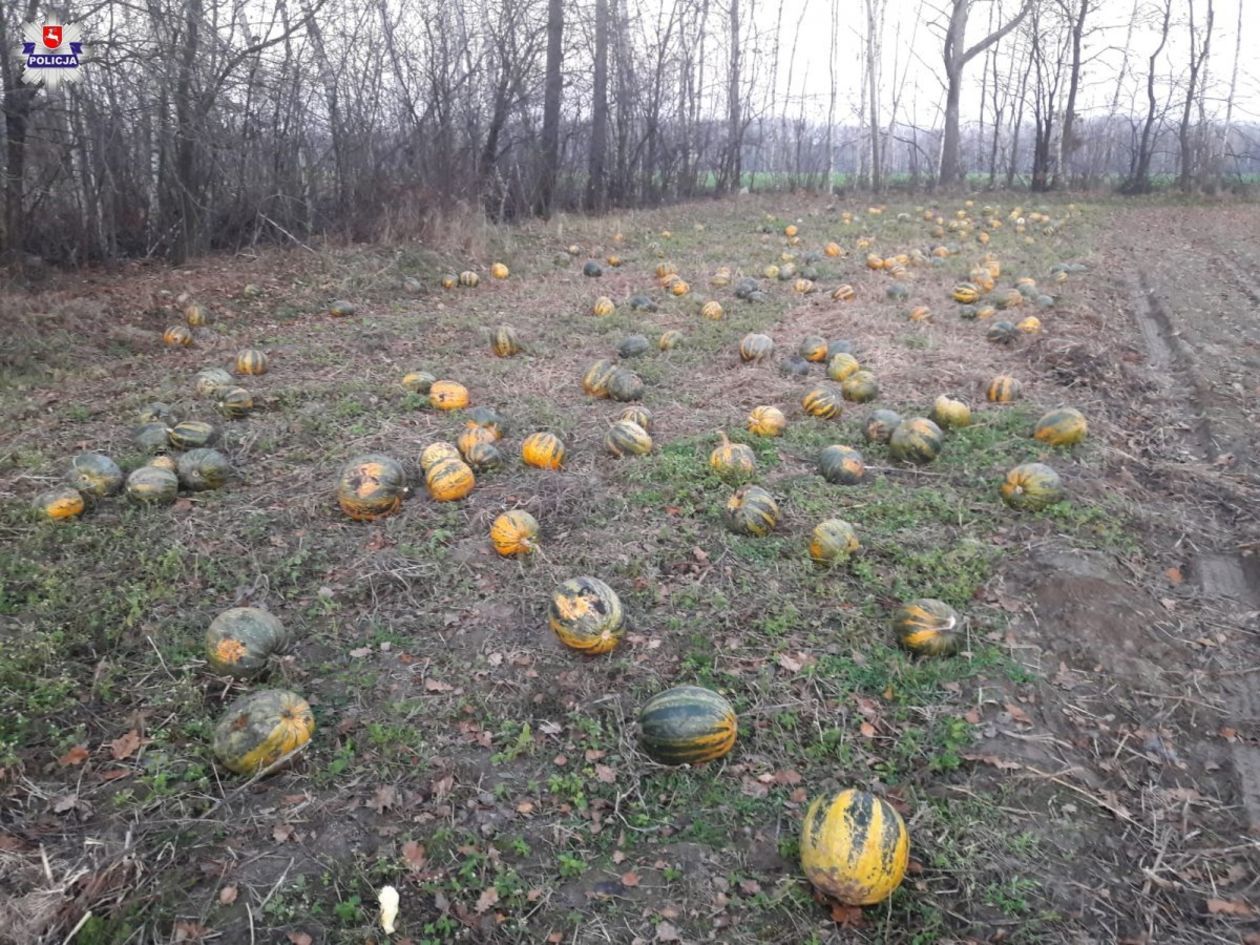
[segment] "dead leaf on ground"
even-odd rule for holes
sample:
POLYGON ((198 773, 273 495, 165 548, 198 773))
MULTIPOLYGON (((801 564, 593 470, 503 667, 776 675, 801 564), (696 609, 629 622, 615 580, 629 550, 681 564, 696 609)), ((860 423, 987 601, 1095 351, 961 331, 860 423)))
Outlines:
POLYGON ((629 871, 621 875, 620 878, 622 885, 631 888, 639 886, 640 878, 634 871, 629 871))
POLYGON ((410 869, 417 871, 421 870, 424 866, 427 860, 427 852, 425 846, 415 841, 407 841, 402 846, 401 852, 404 860, 410 869))
POLYGON ((57 760, 62 767, 79 765, 88 758, 90 753, 85 745, 75 745, 57 760))
POLYGON ((656 938, 658 942, 676 942, 681 940, 680 935, 676 927, 668 922, 660 922, 656 927, 656 938))
POLYGON ((475 906, 476 913, 481 914, 486 912, 499 902, 499 895, 496 888, 492 886, 485 889, 479 896, 475 906))
POLYGON ((113 758, 119 762, 132 756, 140 747, 142 743, 141 737, 137 731, 133 729, 114 740, 110 743, 110 750, 113 758))
POLYGON ((313 938, 307 933, 299 931, 288 933, 287 937, 291 945, 313 945, 313 938))
POLYGON ((1247 902, 1240 900, 1232 900, 1209 898, 1207 902, 1207 911, 1211 914, 1236 916, 1241 917, 1252 917, 1256 912, 1247 902))
POLYGON ((229 885, 221 888, 218 896, 218 900, 221 905, 230 905, 235 902, 238 896, 238 888, 234 885, 229 885))

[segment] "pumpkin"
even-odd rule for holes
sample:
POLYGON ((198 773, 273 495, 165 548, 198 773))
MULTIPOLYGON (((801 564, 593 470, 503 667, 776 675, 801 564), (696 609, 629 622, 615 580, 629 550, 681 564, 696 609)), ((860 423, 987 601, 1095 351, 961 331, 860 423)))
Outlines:
POLYGON ((330 316, 335 317, 352 317, 356 312, 356 308, 354 304, 346 300, 336 300, 329 304, 327 311, 330 316))
POLYGON ((476 480, 472 469, 462 460, 445 459, 430 467, 425 473, 426 487, 431 497, 440 502, 456 501, 465 498, 474 488, 476 480))
POLYGON ((128 477, 126 483, 126 492, 131 499, 148 504, 170 503, 175 501, 178 492, 179 482, 176 473, 168 469, 151 466, 138 467, 128 477))
POLYGON ((431 386, 429 392, 430 403, 434 408, 445 411, 460 409, 467 407, 470 399, 468 390, 461 384, 448 380, 437 380, 431 386))
POLYGON ((591 312, 593 316, 600 317, 606 317, 612 315, 615 310, 615 305, 609 297, 603 296, 599 296, 592 305, 591 312))
POLYGON ((803 377, 810 375, 810 363, 798 355, 794 354, 784 359, 780 364, 780 370, 784 375, 803 377))
POLYGON ((608 397, 608 385, 612 376, 619 368, 609 359, 602 359, 593 363, 587 370, 582 379, 582 387, 586 393, 596 397, 608 397))
POLYGON ((191 330, 187 327, 183 325, 174 325, 166 329, 163 334, 163 341, 166 345, 174 347, 183 346, 190 346, 193 341, 193 335, 191 330))
POLYGON ((744 336, 739 345, 740 358, 745 362, 759 362, 772 354, 774 349, 774 340, 763 334, 751 333, 744 336))
POLYGON ((793 291, 799 294, 812 294, 815 290, 815 283, 811 280, 807 278, 797 278, 793 285, 793 291))
POLYGON ((209 448, 197 448, 182 454, 177 460, 177 475, 181 486, 191 491, 206 491, 221 488, 226 482, 232 470, 227 457, 217 450, 209 448))
POLYGON ((734 290, 734 294, 737 298, 749 301, 759 300, 764 297, 757 280, 750 277, 745 277, 738 282, 734 290))
POLYGON ((435 375, 422 371, 412 371, 404 375, 401 381, 402 387, 410 392, 427 395, 436 379, 435 375))
POLYGON ((133 440, 139 449, 149 453, 165 450, 170 444, 169 437, 170 429, 165 423, 159 422, 144 423, 137 428, 133 436, 133 440))
POLYGON ((511 357, 523 350, 517 333, 513 327, 506 325, 499 325, 490 332, 490 345, 492 353, 499 357, 511 357))
POLYGON ((48 518, 58 521, 74 518, 82 514, 86 506, 84 497, 79 490, 68 486, 55 488, 42 493, 34 499, 33 507, 48 518))
POLYGON ((819 336, 808 336, 801 341, 798 350, 799 355, 806 360, 812 362, 823 362, 827 356, 827 342, 819 336))
POLYGON ((168 470, 177 473, 177 462, 175 457, 165 454, 161 454, 153 457, 147 464, 156 468, 168 470))
POLYGON ((266 373, 268 369, 268 358, 262 351, 255 349, 243 349, 237 353, 235 361, 235 369, 237 374, 248 375, 261 375, 266 373))
POLYGON ((391 457, 379 454, 369 454, 354 458, 344 465, 339 474, 336 489, 337 500, 343 512, 356 521, 372 521, 397 512, 408 490, 406 475, 400 463, 391 457))
POLYGON ((953 608, 941 601, 925 597, 901 604, 894 612, 892 619, 893 630, 899 644, 912 653, 929 656, 951 656, 960 649, 962 620, 953 608))
POLYGON ((605 263, 609 266, 615 268, 620 267, 623 261, 620 256, 614 254, 610 254, 605 257, 605 263))
POLYGON ((971 422, 971 415, 970 408, 965 402, 951 398, 946 395, 940 395, 935 399, 930 417, 941 429, 956 429, 969 426, 971 422))
POLYGON ((1003 310, 1021 307, 1024 303, 1025 299, 1018 289, 1012 288, 1001 293, 994 299, 994 303, 998 309, 1003 310))
POLYGON ((254 409, 254 401, 249 391, 240 387, 234 387, 220 391, 217 405, 219 412, 229 419, 238 419, 246 416, 254 409))
POLYGON ((984 320, 993 317, 996 313, 996 308, 991 305, 981 305, 976 308, 976 319, 984 320))
POLYGON ((583 275, 587 277, 597 278, 603 276, 603 269, 597 261, 593 260, 588 260, 583 267, 583 275))
POLYGON ((271 657, 283 651, 288 646, 289 636, 281 621, 269 612, 253 607, 233 607, 217 615, 206 630, 204 647, 207 665, 214 673, 241 678, 253 677, 265 670, 271 657))
POLYGON ((260 775, 306 744, 314 732, 315 721, 309 704, 294 692, 275 689, 248 693, 231 704, 215 727, 213 739, 213 752, 223 766, 234 773, 250 776, 260 775))
POLYGON ((998 375, 991 380, 986 388, 986 397, 988 401, 995 403, 1011 403, 1019 397, 1020 391, 1020 383, 1014 378, 1007 375, 998 375))
POLYGON ((900 281, 892 283, 886 287, 885 292, 887 298, 893 301, 903 301, 909 297, 909 287, 900 281))
POLYGON ((827 242, 823 249, 824 255, 830 258, 835 258, 841 256, 843 251, 839 244, 832 242, 827 242))
POLYGON ((1014 282, 1014 287, 1022 292, 1020 294, 1033 294, 1033 290, 1037 289, 1037 284, 1036 280, 1030 277, 1019 277, 1014 282))
POLYGON ((711 286, 721 288, 729 285, 732 278, 732 274, 729 267, 719 267, 710 278, 709 283, 711 286))
POLYGON ((869 415, 863 427, 864 437, 868 443, 888 443, 894 430, 902 421, 902 417, 894 411, 886 409, 876 409, 869 415))
POLYGON ((845 339, 834 339, 828 343, 826 358, 828 362, 837 354, 844 353, 856 355, 852 342, 845 339))
POLYGON ((969 304, 976 303, 979 299, 981 294, 979 289, 974 283, 966 282, 962 282, 953 287, 951 296, 954 301, 963 304, 969 304))
POLYGON ((163 422, 169 424, 177 422, 174 411, 169 405, 161 402, 153 402, 140 409, 137 413, 137 419, 139 423, 163 422))
POLYGON ((209 314, 203 305, 193 303, 185 307, 183 311, 185 322, 189 327, 203 327, 209 323, 209 314))
POLYGON ((1035 316, 1029 315, 1016 324, 1016 329, 1020 332, 1026 334, 1033 334, 1040 333, 1042 326, 1041 321, 1035 316))
POLYGON ((658 341, 658 348, 662 351, 667 351, 673 349, 682 343, 684 337, 680 331, 676 330, 666 330, 660 337, 658 341))
POLYGON ((631 297, 629 301, 629 305, 632 310, 641 311, 656 312, 658 307, 654 301, 649 297, 640 293, 631 297))
POLYGON ((611 399, 621 402, 635 401, 641 398, 644 391, 644 385, 640 377, 634 372, 620 368, 616 368, 609 378, 607 387, 608 395, 611 399))
POLYGON ((478 286, 480 281, 479 275, 475 271, 467 270, 460 273, 458 277, 458 285, 465 288, 474 288, 478 286))
POLYGON ((621 457, 627 455, 643 455, 650 452, 653 444, 650 435, 643 428, 633 421, 629 420, 618 420, 610 429, 604 441, 608 449, 614 456, 621 457))
POLYGON ((852 285, 848 284, 841 284, 832 292, 831 299, 838 301, 852 301, 855 297, 856 293, 852 285))
POLYGON ((809 554, 813 561, 820 565, 829 565, 846 562, 861 547, 852 524, 840 519, 830 519, 822 522, 813 529, 809 549, 809 554))
POLYGON ((918 306, 911 309, 907 314, 908 320, 914 322, 926 322, 931 320, 931 314, 930 309, 926 306, 918 306))
POLYGON ((574 257, 581 255, 581 248, 576 244, 571 244, 565 249, 569 256, 574 257))
POLYGON ((501 466, 503 461, 502 455, 494 442, 481 441, 470 445, 464 454, 464 461, 476 472, 480 472, 495 469, 501 466))
POLYGON ((444 289, 453 289, 459 285, 459 277, 453 273, 448 273, 443 275, 440 281, 441 287, 444 289))
POLYGON ((455 445, 445 441, 437 441, 428 445, 422 450, 419 461, 421 469, 426 472, 433 466, 444 460, 451 459, 460 460, 461 454, 455 445))
POLYGON ((1052 446, 1071 446, 1080 442, 1087 436, 1088 426, 1085 416, 1079 411, 1073 408, 1063 408, 1045 413, 1036 423, 1033 434, 1035 439, 1052 446))
POLYGON ((700 307, 700 315, 707 320, 717 321, 722 319, 724 315, 724 311, 720 303, 715 300, 708 300, 700 307))
POLYGON ((493 522, 490 531, 490 538, 492 546, 499 555, 506 557, 520 556, 532 553, 536 548, 539 525, 532 515, 526 511, 517 509, 501 514, 493 522))
POLYGON ((618 355, 622 358, 630 358, 639 356, 649 351, 650 345, 646 337, 640 334, 634 334, 623 339, 618 346, 618 355))
POLYGON ((612 650, 620 641, 625 632, 624 619, 621 602, 612 588, 599 579, 585 576, 565 581, 553 594, 549 607, 549 627, 566 646, 589 655, 598 655, 612 650))
POLYGON ((509 422, 491 407, 479 406, 470 410, 465 416, 465 428, 470 429, 475 427, 487 429, 492 435, 493 440, 501 439, 509 430, 509 422))
POLYGON ((508 278, 510 274, 509 268, 501 262, 494 262, 489 270, 492 277, 499 280, 504 280, 508 278))
POLYGON ((807 414, 824 419, 838 418, 842 412, 841 399, 834 390, 823 386, 818 386, 806 392, 802 399, 802 406, 807 414))
POLYGON ((960 307, 958 313, 960 318, 964 320, 975 320, 978 316, 978 309, 976 305, 966 305, 960 307))
POLYGON ((750 446, 731 442, 725 433, 720 433, 720 444, 711 452, 709 460, 710 467, 722 478, 739 478, 753 474, 756 470, 756 457, 750 446))
POLYGON ((657 279, 663 281, 674 275, 678 272, 676 265, 668 261, 662 261, 657 264, 654 270, 654 273, 657 279))
POLYGON ((650 433, 653 426, 653 416, 647 408, 637 404, 631 404, 622 409, 615 420, 628 420, 638 425, 645 431, 650 433))
POLYGON ((820 474, 831 484, 855 485, 861 482, 865 474, 864 459, 857 450, 841 445, 832 445, 824 448, 819 455, 818 465, 820 474))
POLYGON ((480 444, 493 444, 498 438, 493 430, 485 427, 470 425, 460 433, 457 439, 457 449, 466 462, 470 449, 480 444))
POLYGON ((235 386, 232 374, 220 368, 210 368, 199 371, 195 378, 195 389, 198 395, 204 397, 216 396, 222 388, 235 386))
POLYGON ((765 279, 777 279, 780 275, 780 266, 773 264, 769 264, 763 269, 762 274, 765 279))
POLYGON ((655 762, 666 765, 699 764, 721 758, 731 750, 737 738, 737 722, 734 709, 725 698, 709 689, 692 685, 681 685, 657 694, 647 701, 640 711, 638 720, 640 744, 645 754, 655 762))
POLYGON ((1000 494, 1005 503, 1012 508, 1023 511, 1039 511, 1063 498, 1064 492, 1060 477, 1052 468, 1044 464, 1036 462, 1018 465, 1008 472, 1000 487, 1000 494))
POLYGON ((794 225, 790 224, 785 227, 784 232, 785 236, 790 238, 798 235, 798 228, 794 225))
POLYGON ((896 461, 922 465, 930 462, 938 456, 942 445, 942 432, 935 422, 926 418, 917 417, 904 420, 894 429, 889 441, 890 456, 896 461))
POLYGON ((541 469, 556 470, 561 468, 565 455, 565 447, 558 437, 548 432, 536 432, 525 438, 522 444, 522 459, 528 465, 541 469))
POLYGON ((859 361, 851 353, 843 352, 838 352, 828 361, 827 374, 830 379, 837 382, 842 382, 850 376, 861 370, 859 361))
POLYGON ((865 370, 859 370, 846 377, 841 383, 841 392, 844 399, 856 403, 867 403, 878 397, 879 389, 875 376, 872 372, 865 370))
POLYGON ((776 437, 782 435, 786 426, 786 417, 780 409, 774 406, 764 405, 755 408, 750 412, 747 422, 747 429, 756 436, 776 437))
POLYGON ((1011 322, 1003 320, 993 323, 986 332, 986 339, 996 344, 1009 345, 1015 342, 1018 336, 1017 330, 1011 322))
POLYGON ((865 264, 868 269, 877 271, 883 269, 884 265, 884 259, 874 253, 866 255, 865 264))
POLYGON ((102 497, 114 494, 122 487, 124 478, 122 471, 112 459, 102 453, 92 452, 84 452, 75 456, 71 461, 67 477, 70 484, 76 490, 94 497, 102 497))
POLYGON ((745 485, 738 489, 727 502, 723 514, 724 523, 729 530, 738 534, 753 536, 765 536, 778 525, 780 514, 777 504, 773 498, 765 489, 755 485, 745 485))
POLYGON ((170 445, 178 449, 194 449, 210 445, 217 438, 218 432, 210 423, 189 420, 178 423, 168 431, 167 435, 170 445))
POLYGON ((909 835, 901 816, 884 800, 864 791, 849 789, 819 796, 810 804, 803 821, 799 846, 801 865, 806 877, 821 892, 848 906, 872 905, 887 899, 902 882, 909 860, 909 835))

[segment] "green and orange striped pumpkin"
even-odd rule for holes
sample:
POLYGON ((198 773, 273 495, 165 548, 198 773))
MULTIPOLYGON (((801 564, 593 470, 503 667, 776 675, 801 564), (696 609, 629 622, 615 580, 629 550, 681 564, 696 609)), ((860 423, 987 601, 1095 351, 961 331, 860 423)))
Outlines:
POLYGON ((962 619, 954 609, 940 600, 929 598, 921 598, 901 604, 893 614, 892 625, 897 640, 902 647, 913 653, 929 656, 951 656, 959 650, 961 643, 962 619))
POLYGON ((638 721, 641 748, 652 760, 665 765, 698 764, 715 760, 724 756, 732 749, 737 737, 738 726, 734 709, 725 698, 709 689, 693 685, 681 685, 657 694, 647 701, 641 709, 638 721))
POLYGON ((806 392, 802 399, 802 406, 807 414, 824 419, 831 419, 839 417, 842 411, 842 397, 838 396, 835 390, 824 386, 818 386, 806 392))
POLYGON ((1000 487, 1000 494, 1005 503, 1012 508, 1023 511, 1039 511, 1063 498, 1064 491, 1060 477, 1052 468, 1044 464, 1036 462, 1018 465, 1008 472, 1000 487))
POLYGON ((347 516, 357 521, 372 521, 394 513, 398 510, 407 491, 406 475, 400 463, 391 457, 379 454, 368 454, 350 460, 342 469, 339 475, 336 490, 338 503, 347 516))
POLYGON ((566 646, 583 653, 596 655, 608 652, 618 645, 625 632, 624 615, 619 597, 608 584, 594 577, 584 576, 565 581, 553 594, 549 607, 549 627, 566 646))
POLYGON ((777 504, 771 495, 762 487, 754 485, 745 485, 737 490, 728 501, 723 512, 724 523, 729 530, 737 534, 759 537, 767 534, 777 526, 780 514, 777 504))
POLYGON ((889 441, 889 450, 893 460, 919 465, 929 463, 939 455, 942 443, 942 431, 934 422, 926 418, 919 417, 903 420, 894 430, 889 441))
POLYGON ((888 802, 864 791, 849 789, 820 795, 809 805, 802 827, 799 847, 801 866, 807 878, 821 892, 846 905, 854 906, 871 905, 887 899, 901 883, 909 863, 909 835, 902 818, 888 802))
POLYGON ((652 448, 652 438, 640 425, 631 420, 619 420, 610 428, 605 440, 606 447, 614 456, 619 457, 630 455, 643 455, 649 453, 652 448))
POLYGON ((548 432, 537 432, 525 438, 522 444, 522 459, 528 465, 541 469, 558 470, 563 464, 565 453, 565 447, 558 437, 548 432))
POLYGON ((850 447, 842 445, 829 445, 820 452, 818 464, 820 474, 831 484, 852 485, 860 484, 865 475, 865 470, 863 458, 860 452, 850 447))
POLYGON ((263 690, 246 694, 231 704, 214 729, 213 752, 223 766, 236 773, 249 776, 260 774, 306 744, 315 730, 315 722, 309 704, 295 693, 284 690, 263 690))
POLYGON ((1072 446, 1084 440, 1088 431, 1088 424, 1083 414, 1074 408, 1062 408, 1045 413, 1036 423, 1033 434, 1035 439, 1052 446, 1072 446))
POLYGON ((871 412, 863 427, 864 437, 868 443, 888 443, 894 431, 902 421, 902 417, 894 411, 887 409, 878 409, 871 412))
POLYGON ((809 554, 813 561, 820 565, 829 565, 846 562, 861 547, 852 524, 840 519, 828 519, 816 526, 811 535, 809 554))
POLYGON ((234 607, 222 612, 210 623, 205 635, 204 648, 207 666, 215 673, 242 678, 254 677, 264 671, 272 657, 284 651, 289 642, 289 635, 281 621, 269 612, 253 607, 234 607))

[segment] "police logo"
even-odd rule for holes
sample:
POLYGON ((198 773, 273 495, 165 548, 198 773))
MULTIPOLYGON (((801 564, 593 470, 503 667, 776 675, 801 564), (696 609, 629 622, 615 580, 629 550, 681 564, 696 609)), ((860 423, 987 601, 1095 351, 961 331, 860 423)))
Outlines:
POLYGON ((32 85, 42 82, 49 90, 58 88, 61 84, 78 81, 80 77, 82 50, 83 45, 81 31, 77 26, 52 23, 29 23, 24 27, 22 52, 23 66, 22 81, 32 85))

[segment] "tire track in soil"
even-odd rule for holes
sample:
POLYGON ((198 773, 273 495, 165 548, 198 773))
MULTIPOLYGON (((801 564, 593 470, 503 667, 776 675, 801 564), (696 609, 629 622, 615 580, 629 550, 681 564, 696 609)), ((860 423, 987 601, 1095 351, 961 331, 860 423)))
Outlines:
MULTIPOLYGON (((1171 317, 1155 295, 1148 272, 1139 268, 1130 281, 1136 322, 1147 349, 1150 367, 1159 372, 1174 371, 1184 379, 1192 393, 1189 401, 1195 413, 1194 436, 1207 459, 1216 462, 1216 436, 1204 406, 1211 396, 1194 356, 1177 331, 1171 317)), ((1203 553, 1195 559, 1191 570, 1205 595, 1226 600, 1260 611, 1260 559, 1233 554, 1203 553)), ((1239 795, 1251 834, 1260 834, 1260 747, 1236 736, 1229 744, 1230 756, 1237 780, 1239 795)), ((1225 720, 1237 730, 1246 731, 1260 724, 1260 690, 1251 684, 1250 673, 1218 678, 1225 701, 1225 720)), ((1260 293, 1256 292, 1231 260, 1225 265, 1235 274, 1239 290, 1260 305, 1260 293)))

